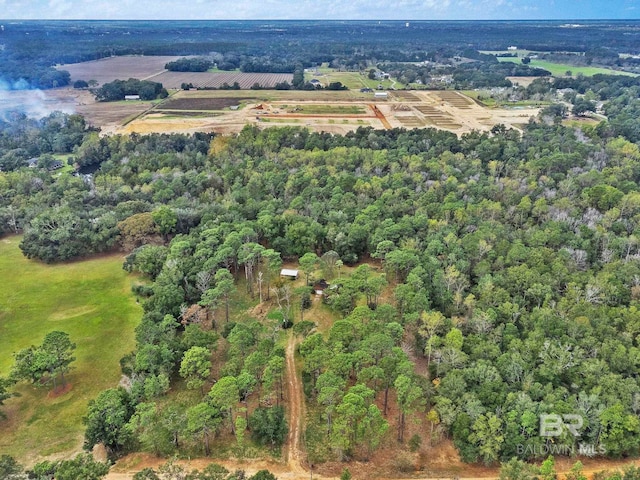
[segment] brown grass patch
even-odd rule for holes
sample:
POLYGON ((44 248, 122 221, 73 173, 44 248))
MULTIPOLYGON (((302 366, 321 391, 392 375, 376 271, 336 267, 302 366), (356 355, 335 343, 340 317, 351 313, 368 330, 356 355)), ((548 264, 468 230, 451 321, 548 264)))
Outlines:
POLYGON ((403 101, 412 102, 418 102, 422 100, 418 97, 418 96, 413 93, 404 91, 395 91, 391 94, 393 98, 397 98, 403 101))
POLYGON ((60 397, 71 391, 73 387, 72 383, 68 382, 63 386, 59 386, 54 389, 50 391, 49 391, 47 396, 51 399, 60 397))
POLYGON ((172 98, 160 106, 157 110, 171 110, 190 111, 197 110, 199 111, 222 110, 229 107, 238 105, 245 100, 253 100, 253 97, 225 97, 207 98, 197 97, 195 98, 183 97, 172 98))

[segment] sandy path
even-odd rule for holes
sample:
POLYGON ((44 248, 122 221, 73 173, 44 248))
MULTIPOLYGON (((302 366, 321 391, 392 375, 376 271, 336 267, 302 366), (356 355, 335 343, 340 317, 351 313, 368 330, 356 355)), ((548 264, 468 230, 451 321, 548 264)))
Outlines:
POLYGON ((308 475, 307 471, 302 467, 301 460, 304 456, 300 446, 301 424, 304 416, 304 407, 303 390, 300 377, 296 369, 295 360, 295 348, 297 343, 295 335, 290 330, 286 351, 286 372, 288 387, 288 400, 289 404, 288 419, 289 432, 286 444, 284 448, 284 457, 292 473, 308 475))

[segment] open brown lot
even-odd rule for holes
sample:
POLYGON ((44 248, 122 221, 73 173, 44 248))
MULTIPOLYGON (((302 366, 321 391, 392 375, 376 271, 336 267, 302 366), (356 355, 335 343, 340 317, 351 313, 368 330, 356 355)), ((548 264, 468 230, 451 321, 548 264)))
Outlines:
POLYGON ((458 92, 451 91, 439 92, 424 91, 404 92, 390 92, 388 99, 375 98, 370 94, 366 95, 349 92, 337 92, 257 91, 252 98, 253 91, 182 91, 175 94, 169 101, 154 107, 119 130, 125 132, 143 133, 173 131, 192 132, 201 130, 228 133, 236 132, 249 122, 262 127, 279 125, 306 126, 314 130, 335 133, 345 133, 361 126, 371 126, 375 128, 417 128, 434 127, 461 134, 476 130, 488 130, 496 124, 504 124, 508 127, 519 128, 538 113, 538 109, 488 109, 477 104, 470 98, 458 92), (227 109, 233 105, 242 105, 236 110, 227 109), (201 112, 196 118, 192 111, 201 112), (349 113, 335 114, 341 110, 349 113))

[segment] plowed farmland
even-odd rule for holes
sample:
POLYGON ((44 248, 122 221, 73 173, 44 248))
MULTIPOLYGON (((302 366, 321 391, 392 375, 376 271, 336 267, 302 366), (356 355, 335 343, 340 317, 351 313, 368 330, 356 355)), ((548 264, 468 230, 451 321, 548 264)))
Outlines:
POLYGON ((277 83, 287 82, 291 83, 293 78, 293 74, 255 73, 229 72, 220 73, 202 72, 173 72, 165 71, 148 79, 157 82, 162 83, 165 88, 179 89, 183 83, 190 83, 196 88, 218 88, 223 87, 225 83, 230 86, 237 82, 241 89, 249 89, 256 84, 260 85, 263 88, 274 88, 277 83))
POLYGON ((131 78, 144 79, 162 83, 165 88, 174 89, 180 89, 183 83, 190 83, 196 88, 218 88, 223 87, 225 83, 231 87, 236 81, 242 89, 249 89, 256 84, 264 88, 274 88, 277 83, 286 82, 292 83, 293 74, 225 72, 170 72, 165 69, 165 64, 180 58, 173 56, 119 56, 75 64, 63 65, 57 68, 69 71, 71 75, 71 81, 80 80, 95 80, 100 84, 107 83, 117 79, 125 80, 131 78))
POLYGON ((164 71, 165 64, 178 58, 174 56, 120 56, 118 57, 111 57, 98 60, 59 66, 59 69, 69 71, 71 78, 71 82, 78 80, 95 80, 100 84, 111 82, 117 79, 126 80, 130 78, 144 79, 148 79, 164 71))

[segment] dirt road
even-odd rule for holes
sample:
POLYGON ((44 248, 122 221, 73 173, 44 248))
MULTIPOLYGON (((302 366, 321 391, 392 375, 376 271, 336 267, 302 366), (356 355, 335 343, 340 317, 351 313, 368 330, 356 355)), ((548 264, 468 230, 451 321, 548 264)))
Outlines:
POLYGON ((303 390, 301 380, 296 369, 295 358, 296 338, 292 331, 290 331, 286 351, 286 374, 288 386, 288 403, 289 407, 288 416, 288 423, 289 429, 287 441, 284 447, 284 457, 292 473, 308 475, 306 471, 303 467, 301 462, 304 458, 304 454, 301 450, 300 441, 302 420, 304 417, 304 405, 303 390))

